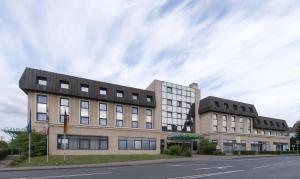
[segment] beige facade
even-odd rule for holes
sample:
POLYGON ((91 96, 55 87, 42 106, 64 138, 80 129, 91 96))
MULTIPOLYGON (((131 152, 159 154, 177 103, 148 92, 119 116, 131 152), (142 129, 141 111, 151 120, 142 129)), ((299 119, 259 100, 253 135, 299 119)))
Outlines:
POLYGON ((28 111, 31 110, 32 118, 32 129, 39 131, 46 131, 46 123, 42 121, 37 121, 36 113, 37 105, 37 95, 47 95, 47 103, 49 118, 50 133, 49 138, 49 153, 52 155, 62 155, 64 150, 59 150, 57 146, 57 135, 63 135, 63 123, 59 122, 60 106, 59 101, 61 97, 69 99, 69 126, 68 135, 97 136, 108 136, 108 150, 66 150, 68 155, 83 154, 159 154, 160 152, 159 144, 160 140, 160 128, 159 121, 153 119, 153 129, 146 129, 146 109, 151 109, 153 112, 153 116, 155 116, 155 112, 152 108, 138 107, 138 127, 139 128, 131 128, 131 107, 137 107, 137 106, 124 105, 120 104, 124 107, 124 127, 116 127, 116 107, 117 103, 110 103, 106 102, 108 111, 107 114, 107 126, 99 126, 99 105, 100 101, 93 100, 89 100, 89 124, 80 124, 80 100, 88 100, 86 99, 81 99, 73 97, 60 96, 56 95, 40 93, 28 92, 28 111), (156 139, 156 150, 119 150, 118 143, 118 137, 147 138, 151 138, 156 139))
POLYGON ((211 141, 215 142, 219 145, 221 150, 224 151, 224 141, 234 141, 239 144, 243 143, 245 146, 245 150, 254 150, 255 145, 256 146, 263 142, 266 146, 261 150, 271 151, 275 151, 279 149, 275 145, 283 145, 283 150, 289 149, 290 144, 290 140, 287 132, 271 130, 259 129, 254 129, 252 123, 252 118, 241 116, 227 114, 214 112, 206 112, 208 113, 201 114, 200 125, 201 130, 201 134, 211 141), (223 130, 224 125, 223 121, 225 115, 227 120, 226 125, 227 131, 223 130), (214 121, 215 115, 217 118, 217 130, 215 130, 214 126, 214 121), (233 116, 235 119, 235 131, 232 130, 233 125, 232 118, 233 116), (241 119, 245 120, 241 123, 241 119), (248 122, 249 119, 250 125, 248 122), (240 129, 244 129, 243 131, 240 129), (245 124, 242 126, 240 125, 245 124))

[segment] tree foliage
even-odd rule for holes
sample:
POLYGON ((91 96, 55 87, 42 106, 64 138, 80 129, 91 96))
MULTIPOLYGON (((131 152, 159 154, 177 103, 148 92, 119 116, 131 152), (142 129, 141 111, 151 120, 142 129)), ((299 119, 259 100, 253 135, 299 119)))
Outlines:
POLYGON ((216 150, 216 144, 214 143, 209 142, 209 140, 207 139, 204 139, 200 140, 198 149, 198 153, 201 154, 209 154, 209 155, 213 154, 216 150))
MULTIPOLYGON (((31 135, 31 156, 41 156, 46 154, 47 146, 47 139, 45 134, 33 131, 31 135)), ((12 146, 18 146, 16 147, 20 150, 20 154, 27 157, 28 156, 28 152, 29 146, 28 147, 29 141, 29 137, 27 133, 26 132, 22 132, 22 133, 17 134, 15 138, 10 144, 12 146)))

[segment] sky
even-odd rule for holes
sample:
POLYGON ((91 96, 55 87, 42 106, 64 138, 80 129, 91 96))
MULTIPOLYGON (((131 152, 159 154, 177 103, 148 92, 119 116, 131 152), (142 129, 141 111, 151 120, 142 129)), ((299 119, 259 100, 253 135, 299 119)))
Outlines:
MULTIPOLYGON (((0 0, 0 128, 9 127, 21 128, 26 126, 27 116, 26 112, 27 104, 26 94, 18 86, 18 82, 22 73, 26 67, 30 67, 102 81, 145 89, 153 79, 157 79, 185 85, 195 82, 199 84, 203 98, 207 96, 215 96, 255 104, 259 115, 283 119, 291 126, 300 118, 300 0, 263 1, 259 0, 244 1, 234 0, 193 0, 189 1, 181 0, 134 0, 130 1, 112 0, 95 0, 83 1, 72 0, 30 1, 0 0)), ((0 136, 4 136, 4 132, 0 132, 0 136)))

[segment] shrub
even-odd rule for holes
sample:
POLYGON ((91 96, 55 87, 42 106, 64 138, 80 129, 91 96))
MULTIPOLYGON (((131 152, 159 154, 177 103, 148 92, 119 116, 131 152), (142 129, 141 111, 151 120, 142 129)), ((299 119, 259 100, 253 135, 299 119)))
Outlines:
POLYGON ((189 148, 178 145, 174 145, 168 148, 169 149, 163 150, 164 155, 165 154, 174 155, 181 156, 185 156, 189 157, 192 156, 191 151, 190 153, 189 148))
POLYGON ((0 160, 4 159, 8 154, 8 149, 0 149, 0 160))
POLYGON ((224 156, 227 155, 223 152, 219 151, 215 151, 211 154, 219 156, 224 156))
POLYGON ((233 151, 232 154, 235 155, 240 155, 240 151, 233 151))
POLYGON ((215 153, 216 149, 216 145, 215 143, 211 143, 206 139, 204 139, 200 141, 198 149, 199 149, 198 152, 200 154, 212 155, 214 151, 215 153))
POLYGON ((280 155, 281 152, 279 151, 262 151, 258 153, 261 154, 265 154, 276 155, 280 155))
POLYGON ((240 151, 240 154, 243 155, 255 155, 256 153, 256 151, 240 151))

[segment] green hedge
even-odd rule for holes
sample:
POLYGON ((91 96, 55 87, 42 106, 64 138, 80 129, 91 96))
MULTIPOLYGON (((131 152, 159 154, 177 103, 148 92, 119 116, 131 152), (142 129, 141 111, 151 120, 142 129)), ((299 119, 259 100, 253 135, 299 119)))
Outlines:
POLYGON ((297 154, 297 151, 262 151, 258 153, 261 154, 268 154, 273 155, 288 154, 297 154))
POLYGON ((240 151, 240 154, 243 155, 255 155, 256 153, 256 151, 240 151))
POLYGON ((162 153, 170 155, 184 156, 191 157, 192 155, 188 148, 177 145, 174 145, 170 147, 166 150, 162 150, 164 151, 162 153))
POLYGON ((3 160, 8 154, 8 149, 0 149, 0 160, 3 160))
POLYGON ((215 151, 211 154, 219 156, 224 156, 227 155, 223 152, 219 151, 215 151))

